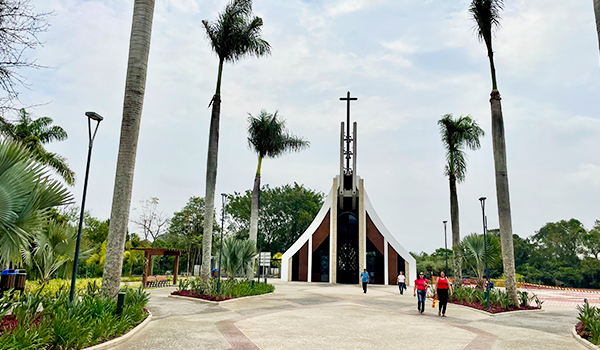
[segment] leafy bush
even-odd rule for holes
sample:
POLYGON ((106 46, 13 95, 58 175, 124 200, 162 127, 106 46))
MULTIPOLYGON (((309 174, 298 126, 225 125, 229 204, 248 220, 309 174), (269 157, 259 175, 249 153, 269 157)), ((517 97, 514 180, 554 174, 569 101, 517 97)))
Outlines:
MULTIPOLYGON (((543 301, 540 300, 538 296, 532 293, 524 292, 520 292, 520 305, 513 305, 510 296, 504 291, 500 289, 490 289, 490 306, 493 312, 507 311, 522 308, 528 309, 535 308, 541 309, 543 301)), ((487 300, 486 291, 477 288, 465 287, 460 287, 458 286, 453 289, 453 294, 450 298, 450 302, 468 305, 480 309, 485 308, 484 305, 487 306, 487 300)))
POLYGON ((91 283, 71 301, 69 301, 69 290, 61 289, 56 292, 46 291, 42 285, 35 293, 12 294, 6 293, 0 300, 0 315, 4 314, 3 319, 10 318, 15 320, 10 328, 4 327, 0 328, 0 349, 79 349, 97 344, 121 335, 140 323, 148 316, 144 308, 148 301, 148 295, 142 288, 136 289, 125 289, 125 307, 119 316, 116 312, 116 301, 99 293, 99 286, 95 283, 91 283), (8 308, 12 308, 12 314, 6 316, 8 308))
MULTIPOLYGON (((25 293, 34 293, 39 290, 43 290, 43 293, 55 294, 60 291, 69 291, 71 280, 61 279, 53 279, 45 283, 38 280, 31 281, 27 279, 25 286, 25 293)), ((75 291, 78 293, 82 293, 87 291, 88 286, 90 283, 95 284, 100 288, 102 283, 102 278, 78 278, 76 281, 75 291)), ((137 287, 142 284, 139 282, 133 282, 131 278, 121 278, 121 287, 129 284, 129 287, 137 287)))
POLYGON ((221 285, 220 292, 217 294, 217 285, 218 281, 215 279, 211 279, 207 281, 204 280, 200 277, 188 280, 181 279, 177 291, 172 294, 177 295, 188 295, 198 297, 202 296, 211 297, 216 300, 221 300, 268 293, 273 292, 275 289, 273 285, 262 283, 254 283, 253 281, 233 279, 235 278, 221 280, 221 285), (186 291, 192 292, 194 293, 186 293, 186 291))
POLYGON ((596 345, 600 345, 600 309, 589 305, 586 299, 585 305, 581 306, 577 306, 579 313, 578 319, 581 323, 583 327, 578 327, 578 334, 596 345))

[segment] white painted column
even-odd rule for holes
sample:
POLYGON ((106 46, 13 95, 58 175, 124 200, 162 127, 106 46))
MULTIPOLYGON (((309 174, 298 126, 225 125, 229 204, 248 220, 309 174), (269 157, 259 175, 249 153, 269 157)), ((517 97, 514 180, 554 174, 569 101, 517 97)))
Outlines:
POLYGON ((388 285, 389 280, 388 276, 389 272, 389 268, 388 263, 389 263, 388 256, 388 242, 386 238, 384 236, 384 285, 388 285))
POLYGON ((312 282, 312 256, 313 258, 312 249, 312 240, 313 238, 312 234, 309 238, 308 243, 308 265, 307 280, 308 282, 312 282))

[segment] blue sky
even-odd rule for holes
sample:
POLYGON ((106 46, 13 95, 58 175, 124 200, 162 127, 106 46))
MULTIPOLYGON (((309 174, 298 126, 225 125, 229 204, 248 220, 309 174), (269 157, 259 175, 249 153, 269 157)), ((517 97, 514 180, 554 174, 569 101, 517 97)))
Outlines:
MULTIPOLYGON (((273 186, 296 182, 327 193, 338 170, 339 123, 345 118, 345 104, 337 100, 349 90, 360 99, 352 107, 353 120, 358 121, 358 168, 375 209, 388 228, 409 251, 430 251, 443 245, 443 220, 449 220, 449 193, 447 179, 443 176, 444 154, 436 122, 443 114, 472 115, 487 133, 480 151, 470 152, 466 181, 458 187, 462 236, 481 231, 481 215, 478 198, 486 195, 489 228, 497 227, 489 102, 491 85, 485 47, 476 38, 467 10, 470 1, 424 0, 331 0, 325 1, 255 0, 254 13, 264 19, 264 38, 273 45, 272 57, 246 60, 225 67, 222 91, 222 116, 217 193, 250 189, 257 161, 246 145, 247 113, 279 110, 291 130, 312 142, 310 150, 263 162, 263 183, 273 186)), ((514 233, 528 237, 547 222, 576 217, 589 229, 600 216, 600 98, 600 57, 591 1, 537 0, 507 0, 502 23, 495 42, 495 55, 505 120, 514 233)), ((49 116, 69 132, 69 140, 48 146, 67 157, 79 180, 72 193, 80 200, 87 149, 87 129, 84 112, 91 109, 104 116, 94 148, 87 207, 99 218, 109 218, 117 154, 133 1, 32 0, 38 10, 55 11, 49 32, 42 35, 45 45, 30 54, 51 69, 23 71, 32 87, 20 96, 25 104, 49 103, 31 110, 36 116, 49 116)), ((226 2, 202 0, 156 0, 156 5, 146 95, 138 150, 132 207, 139 207, 139 200, 158 196, 161 210, 168 214, 180 209, 191 195, 203 196, 209 117, 208 103, 214 93, 217 65, 200 25, 203 19, 213 20, 226 2)))

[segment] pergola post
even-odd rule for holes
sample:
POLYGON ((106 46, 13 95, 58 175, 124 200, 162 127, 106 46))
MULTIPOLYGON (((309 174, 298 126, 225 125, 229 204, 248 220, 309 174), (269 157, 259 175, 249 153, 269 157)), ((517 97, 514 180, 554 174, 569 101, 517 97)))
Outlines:
POLYGON ((174 270, 173 285, 177 285, 178 270, 179 266, 179 260, 180 256, 178 255, 176 255, 175 258, 174 270))
POLYGON ((145 288, 147 288, 147 278, 149 274, 149 260, 150 258, 149 253, 148 251, 144 251, 145 263, 143 277, 142 281, 144 289, 145 288))

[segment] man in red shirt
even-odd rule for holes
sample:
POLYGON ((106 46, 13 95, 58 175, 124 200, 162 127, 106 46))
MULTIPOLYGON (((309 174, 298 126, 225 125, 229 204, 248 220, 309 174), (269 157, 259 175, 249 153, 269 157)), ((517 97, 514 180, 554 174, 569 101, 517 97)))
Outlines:
POLYGON ((424 314, 425 307, 426 293, 429 281, 425 277, 422 271, 417 278, 414 283, 414 290, 413 292, 414 296, 418 296, 418 310, 420 314, 424 314))

